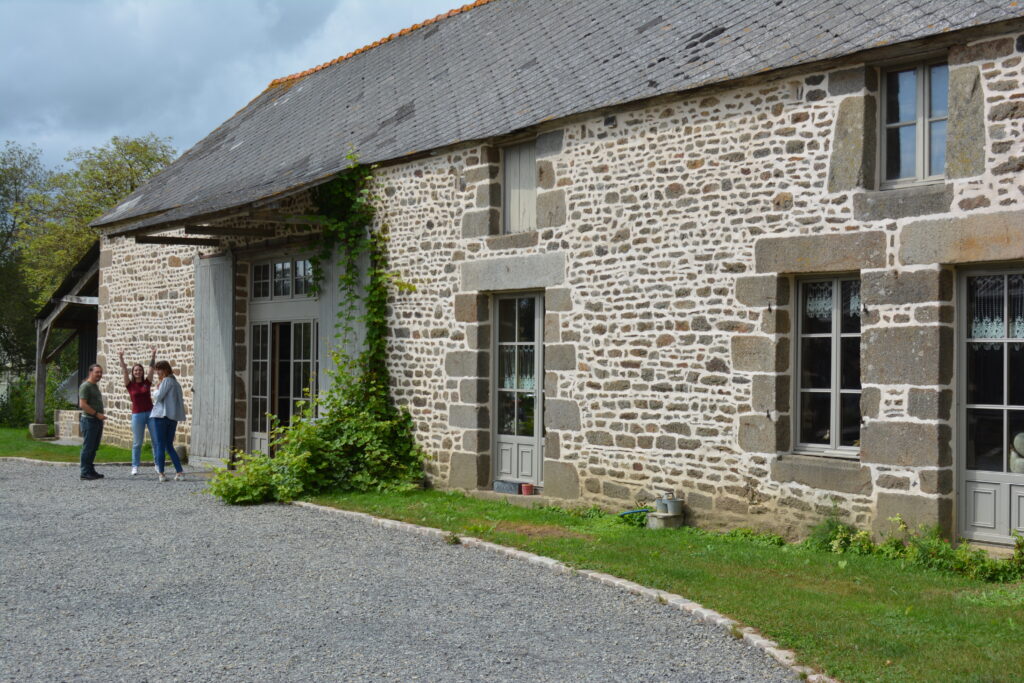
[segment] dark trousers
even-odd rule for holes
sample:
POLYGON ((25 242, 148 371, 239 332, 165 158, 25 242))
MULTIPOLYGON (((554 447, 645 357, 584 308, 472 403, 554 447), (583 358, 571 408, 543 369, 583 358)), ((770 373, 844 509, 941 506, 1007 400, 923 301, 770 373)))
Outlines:
POLYGON ((94 462, 101 439, 105 423, 99 419, 83 414, 80 419, 80 427, 83 439, 80 455, 80 474, 84 476, 95 472, 94 462))
POLYGON ((176 429, 177 421, 164 417, 150 418, 150 433, 153 438, 154 462, 159 472, 163 474, 165 466, 165 456, 169 454, 175 471, 179 473, 183 471, 179 456, 173 445, 176 429))

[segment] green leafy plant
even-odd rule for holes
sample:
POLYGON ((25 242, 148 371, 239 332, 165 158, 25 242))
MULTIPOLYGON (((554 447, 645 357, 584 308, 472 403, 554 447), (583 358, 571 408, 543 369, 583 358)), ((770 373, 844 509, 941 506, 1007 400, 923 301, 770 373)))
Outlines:
POLYGON ((351 167, 313 192, 319 213, 313 217, 322 228, 319 247, 313 265, 317 289, 323 286, 324 263, 337 255, 340 267, 337 285, 344 295, 338 312, 337 337, 344 342, 354 341, 356 322, 362 322, 365 332, 362 351, 354 359, 343 351, 344 343, 331 352, 335 366, 330 387, 300 407, 287 426, 273 420, 269 438, 270 457, 258 453, 242 454, 233 471, 222 471, 212 480, 209 491, 230 503, 253 503, 288 500, 325 491, 365 491, 415 487, 421 479, 424 454, 413 438, 411 415, 394 404, 389 393, 390 377, 387 365, 387 303, 390 289, 409 290, 389 272, 386 257, 387 227, 372 232, 375 198, 371 190, 372 168, 358 164, 350 154, 351 167))
POLYGON ((857 529, 840 521, 835 508, 830 516, 814 527, 802 547, 839 554, 875 555, 927 569, 960 574, 972 579, 993 582, 1009 582, 1024 579, 1024 537, 1015 532, 1015 550, 1011 557, 1003 560, 992 558, 985 551, 963 543, 955 547, 943 537, 939 528, 923 526, 912 530, 900 514, 889 519, 895 529, 879 544, 874 543, 867 531, 857 529))
POLYGON ((734 540, 740 540, 766 546, 781 546, 785 545, 785 540, 780 535, 764 532, 758 532, 749 528, 738 528, 729 531, 723 535, 723 538, 734 540))

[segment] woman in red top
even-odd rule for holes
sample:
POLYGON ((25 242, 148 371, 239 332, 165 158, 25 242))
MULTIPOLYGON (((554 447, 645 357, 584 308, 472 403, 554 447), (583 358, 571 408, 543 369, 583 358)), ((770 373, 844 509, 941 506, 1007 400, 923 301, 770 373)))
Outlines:
MULTIPOLYGON (((152 407, 151 390, 156 354, 156 349, 152 348, 152 354, 147 375, 142 365, 138 364, 133 365, 130 374, 124 360, 124 351, 118 352, 125 385, 131 399, 132 413, 131 427, 133 436, 132 453, 132 464, 131 475, 137 475, 140 464, 142 446, 147 425, 152 407)), ((149 440, 154 441, 152 432, 149 440)))

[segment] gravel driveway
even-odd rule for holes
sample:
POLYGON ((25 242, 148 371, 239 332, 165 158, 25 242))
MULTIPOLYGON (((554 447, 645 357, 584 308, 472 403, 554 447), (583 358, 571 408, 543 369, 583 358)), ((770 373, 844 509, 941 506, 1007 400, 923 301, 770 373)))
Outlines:
POLYGON ((288 506, 228 507, 202 492, 205 483, 193 477, 184 482, 157 483, 153 472, 131 478, 126 467, 99 466, 106 480, 80 482, 76 468, 0 461, 0 677, 4 680, 364 680, 385 678, 432 681, 509 680, 556 681, 792 681, 792 674, 758 650, 680 612, 571 575, 558 575, 520 561, 310 509, 288 506))

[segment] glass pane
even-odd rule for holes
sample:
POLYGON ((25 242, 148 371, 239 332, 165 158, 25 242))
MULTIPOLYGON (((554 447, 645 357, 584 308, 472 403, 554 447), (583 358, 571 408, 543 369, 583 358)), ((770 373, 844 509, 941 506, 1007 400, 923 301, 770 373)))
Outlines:
POLYGON ((1007 286, 1009 301, 1009 322, 1007 335, 1012 338, 1020 339, 1024 339, 1024 275, 1013 275, 1008 277, 1007 282, 1007 286))
POLYGON ((890 72, 886 74, 886 123, 893 123, 915 121, 917 114, 917 99, 916 70, 910 70, 890 72))
POLYGON ((1008 470, 1018 474, 1024 474, 1024 411, 1008 411, 1008 426, 1009 430, 1008 435, 1008 470))
POLYGON ((840 409, 841 431, 840 445, 858 447, 860 446, 860 423, 861 419, 860 408, 860 393, 843 393, 840 397, 840 409))
POLYGON ((1003 413, 999 410, 987 410, 967 409, 967 424, 966 465, 968 470, 1003 471, 1003 413))
POLYGON ((520 436, 533 436, 535 427, 534 422, 534 394, 519 394, 517 421, 517 434, 520 436))
POLYGON ((840 370, 841 380, 840 387, 843 389, 861 389, 860 370, 860 337, 848 337, 841 339, 841 349, 840 370))
POLYGON ((929 142, 930 146, 929 166, 928 175, 944 175, 945 167, 946 133, 946 121, 937 121, 929 124, 929 142))
POLYGON ((295 335, 295 352, 294 356, 296 359, 309 360, 312 356, 312 336, 311 323, 298 323, 294 325, 295 335))
POLYGON ((262 362, 257 362, 253 364, 253 391, 254 395, 262 396, 266 396, 266 386, 267 382, 266 371, 266 363, 262 362))
POLYGON ((968 278, 969 319, 970 327, 968 331, 969 337, 977 339, 996 338, 1002 338, 1005 333, 1004 318, 1004 277, 1000 275, 994 276, 982 276, 968 278))
POLYGON ((312 279, 312 270, 310 261, 306 260, 300 260, 295 262, 295 277, 294 275, 295 286, 294 290, 296 295, 303 295, 309 292, 312 279))
POLYGON ((841 292, 842 296, 841 313, 841 333, 856 333, 860 332, 861 326, 861 309, 860 282, 856 280, 841 282, 841 292))
POLYGON ((930 91, 930 98, 929 117, 934 118, 947 116, 948 89, 948 66, 944 64, 930 67, 929 85, 930 91))
POLYGON ((966 399, 968 404, 1003 405, 1003 344, 967 343, 967 390, 966 399))
POLYGON ((1024 404, 1024 343, 1011 343, 1007 345, 1008 362, 1009 366, 1006 380, 1008 384, 1008 404, 1020 406, 1024 404))
POLYGON ((291 290, 291 262, 274 263, 274 285, 273 290, 274 296, 290 296, 291 290))
POLYGON ((252 294, 254 298, 264 298, 269 296, 270 292, 270 266, 267 264, 260 264, 253 267, 253 283, 252 294))
POLYGON ((250 415, 250 430, 256 432, 260 432, 264 431, 262 423, 264 409, 262 400, 257 398, 251 398, 250 415))
POLYGON ((535 390, 535 346, 518 346, 518 374, 517 389, 535 390))
POLYGON ((830 445, 830 395, 826 393, 805 393, 800 393, 800 430, 799 439, 800 443, 830 445))
POLYGON ((831 282, 822 282, 820 283, 807 283, 802 286, 803 299, 802 304, 802 312, 801 333, 806 334, 832 333, 832 317, 833 307, 832 303, 833 287, 831 282))
POLYGON ((536 299, 529 297, 529 298, 516 299, 518 311, 518 341, 523 342, 530 342, 534 341, 536 299))
POLYGON ((515 361, 516 347, 512 345, 499 346, 498 353, 498 361, 499 387, 505 389, 515 389, 515 361))
POLYGON ((831 388, 831 349, 832 339, 828 337, 823 338, 805 338, 801 340, 801 369, 800 388, 831 388))
POLYGON ((293 397, 298 398, 306 398, 310 380, 310 367, 309 363, 295 363, 293 371, 293 382, 294 390, 293 397))
POLYGON ((916 178, 916 124, 886 129, 886 179, 916 178))
POLYGON ((515 300, 509 299, 499 300, 499 331, 498 342, 515 342, 515 300))
POLYGON ((498 392, 498 431, 500 434, 515 435, 515 394, 508 392, 498 392))

